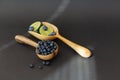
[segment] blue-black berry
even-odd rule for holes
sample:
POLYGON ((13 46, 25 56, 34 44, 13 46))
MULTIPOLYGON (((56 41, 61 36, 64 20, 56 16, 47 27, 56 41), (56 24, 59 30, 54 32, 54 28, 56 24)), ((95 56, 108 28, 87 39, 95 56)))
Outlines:
POLYGON ((43 69, 43 66, 38 66, 39 69, 43 69))
POLYGON ((35 30, 34 29, 31 25, 28 30, 31 31, 35 30))
POLYGON ((48 29, 48 27, 44 26, 43 25, 43 30, 47 31, 48 29))
MULTIPOLYGON (((49 40, 45 41, 47 40, 43 40, 38 42, 39 46, 38 45, 39 53, 39 54, 46 55, 51 54, 49 53, 54 53, 55 49, 56 51, 57 45, 52 41, 49 40)), ((37 53, 38 53, 38 52, 37 51, 37 53)))
POLYGON ((54 32, 53 32, 49 34, 49 36, 53 36, 57 34, 54 32))
POLYGON ((46 63, 46 61, 42 61, 42 64, 45 65, 46 63))
POLYGON ((50 61, 46 61, 46 65, 50 65, 50 61))
POLYGON ((30 68, 34 68, 36 66, 34 64, 30 64, 29 66, 30 68))

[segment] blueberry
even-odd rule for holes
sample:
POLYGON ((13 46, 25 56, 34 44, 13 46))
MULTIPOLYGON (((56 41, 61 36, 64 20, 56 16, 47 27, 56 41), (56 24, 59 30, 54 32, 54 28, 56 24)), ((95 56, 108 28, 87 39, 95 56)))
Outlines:
POLYGON ((49 34, 49 36, 53 36, 57 34, 54 32, 53 32, 49 34))
POLYGON ((52 46, 48 45, 46 46, 49 48, 52 46))
POLYGON ((34 29, 31 25, 28 30, 31 31, 35 30, 34 29))
POLYGON ((43 49, 43 52, 46 52, 46 49, 43 49))
POLYGON ((48 45, 51 41, 49 40, 47 40, 48 45))
POLYGON ((38 66, 39 69, 43 69, 43 66, 38 66))
POLYGON ((47 51, 45 54, 44 52, 44 55, 48 55, 47 51))
POLYGON ((47 54, 50 54, 50 51, 47 51, 47 54))
POLYGON ((39 41, 38 44, 41 45, 44 43, 41 41, 39 41))
POLYGON ((49 49, 48 45, 47 44, 46 49, 49 49))
POLYGON ((58 48, 56 47, 58 46, 54 45, 54 49, 58 48))
POLYGON ((42 45, 39 47, 42 49, 46 48, 42 45))
POLYGON ((52 43, 50 43, 51 48, 54 44, 52 43))
POLYGON ((51 43, 54 43, 52 40, 51 43))
POLYGON ((29 66, 30 68, 34 68, 36 66, 34 64, 30 64, 29 66))
POLYGON ((44 51, 43 53, 40 54, 44 55, 44 51))
POLYGON ((45 65, 46 63, 46 61, 42 61, 42 64, 45 65))
POLYGON ((54 32, 51 33, 53 36, 57 34, 54 32))
POLYGON ((46 65, 49 65, 50 63, 50 61, 46 61, 46 65))
POLYGON ((49 52, 53 53, 54 51, 54 49, 53 49, 49 52))
POLYGON ((43 50, 42 49, 38 50, 41 52, 39 53, 43 53, 43 50))
POLYGON ((48 53, 50 50, 48 47, 47 49, 48 53))
POLYGON ((48 27, 44 26, 43 25, 43 30, 47 31, 48 29, 48 27))
POLYGON ((47 46, 46 42, 45 44, 44 42, 44 46, 47 46))
MULTIPOLYGON (((43 41, 39 41, 38 44, 39 44, 38 48, 39 50, 39 54, 46 55, 47 55, 54 52, 57 47, 55 43, 53 41, 47 40, 41 40, 43 41)), ((35 52, 38 53, 38 51, 35 52)))

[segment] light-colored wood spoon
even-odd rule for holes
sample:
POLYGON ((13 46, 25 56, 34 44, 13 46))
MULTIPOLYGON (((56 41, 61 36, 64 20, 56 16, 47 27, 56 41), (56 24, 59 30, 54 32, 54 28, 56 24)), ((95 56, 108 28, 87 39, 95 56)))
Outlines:
MULTIPOLYGON (((27 44, 35 48, 36 48, 36 51, 37 49, 39 45, 39 44, 28 38, 24 36, 20 35, 16 35, 15 38, 15 39, 17 42, 27 44)), ((55 53, 51 53, 47 55, 44 55, 36 53, 39 58, 43 60, 50 60, 55 57, 58 53, 58 47, 57 43, 53 42, 55 43, 57 47, 55 51, 53 52, 55 53)))
POLYGON ((90 57, 92 53, 91 52, 90 50, 73 42, 65 38, 59 34, 58 28, 54 25, 50 23, 46 22, 42 22, 42 24, 48 27, 52 27, 53 29, 56 34, 57 35, 51 36, 45 36, 40 34, 33 31, 28 31, 28 33, 37 38, 41 40, 45 39, 46 40, 50 40, 55 38, 59 38, 61 40, 73 49, 80 55, 85 58, 86 58, 90 57))

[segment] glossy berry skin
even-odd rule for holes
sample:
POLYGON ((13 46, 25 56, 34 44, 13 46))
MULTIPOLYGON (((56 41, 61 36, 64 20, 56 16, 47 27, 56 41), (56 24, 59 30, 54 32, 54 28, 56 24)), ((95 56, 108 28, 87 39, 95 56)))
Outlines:
POLYGON ((43 69, 43 66, 38 66, 39 69, 43 69))
POLYGON ((36 51, 38 54, 47 55, 52 53, 54 53, 57 48, 57 45, 53 41, 50 41, 50 40, 42 40, 38 42, 39 45, 38 48, 37 48, 38 50, 36 50, 36 51), (39 53, 38 52, 39 52, 39 53))
POLYGON ((48 29, 48 27, 44 26, 43 25, 43 30, 47 31, 48 29))
POLYGON ((50 65, 50 61, 46 61, 46 65, 50 65))
POLYGON ((31 31, 35 30, 34 29, 31 25, 28 30, 31 31))
POLYGON ((47 63, 44 61, 42 61, 42 64, 45 65, 47 63))
POLYGON ((50 61, 43 61, 42 64, 44 65, 48 65, 46 66, 50 65, 50 61))
POLYGON ((30 68, 34 68, 35 67, 34 64, 30 64, 29 66, 30 68))

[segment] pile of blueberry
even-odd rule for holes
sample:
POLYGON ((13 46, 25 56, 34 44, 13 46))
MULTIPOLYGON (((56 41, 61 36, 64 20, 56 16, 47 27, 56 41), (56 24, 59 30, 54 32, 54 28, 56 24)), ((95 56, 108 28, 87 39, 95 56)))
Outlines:
POLYGON ((38 42, 38 46, 39 45, 36 51, 36 53, 43 55, 47 55, 53 53, 54 53, 57 48, 57 47, 56 43, 50 40, 42 40, 38 42))

